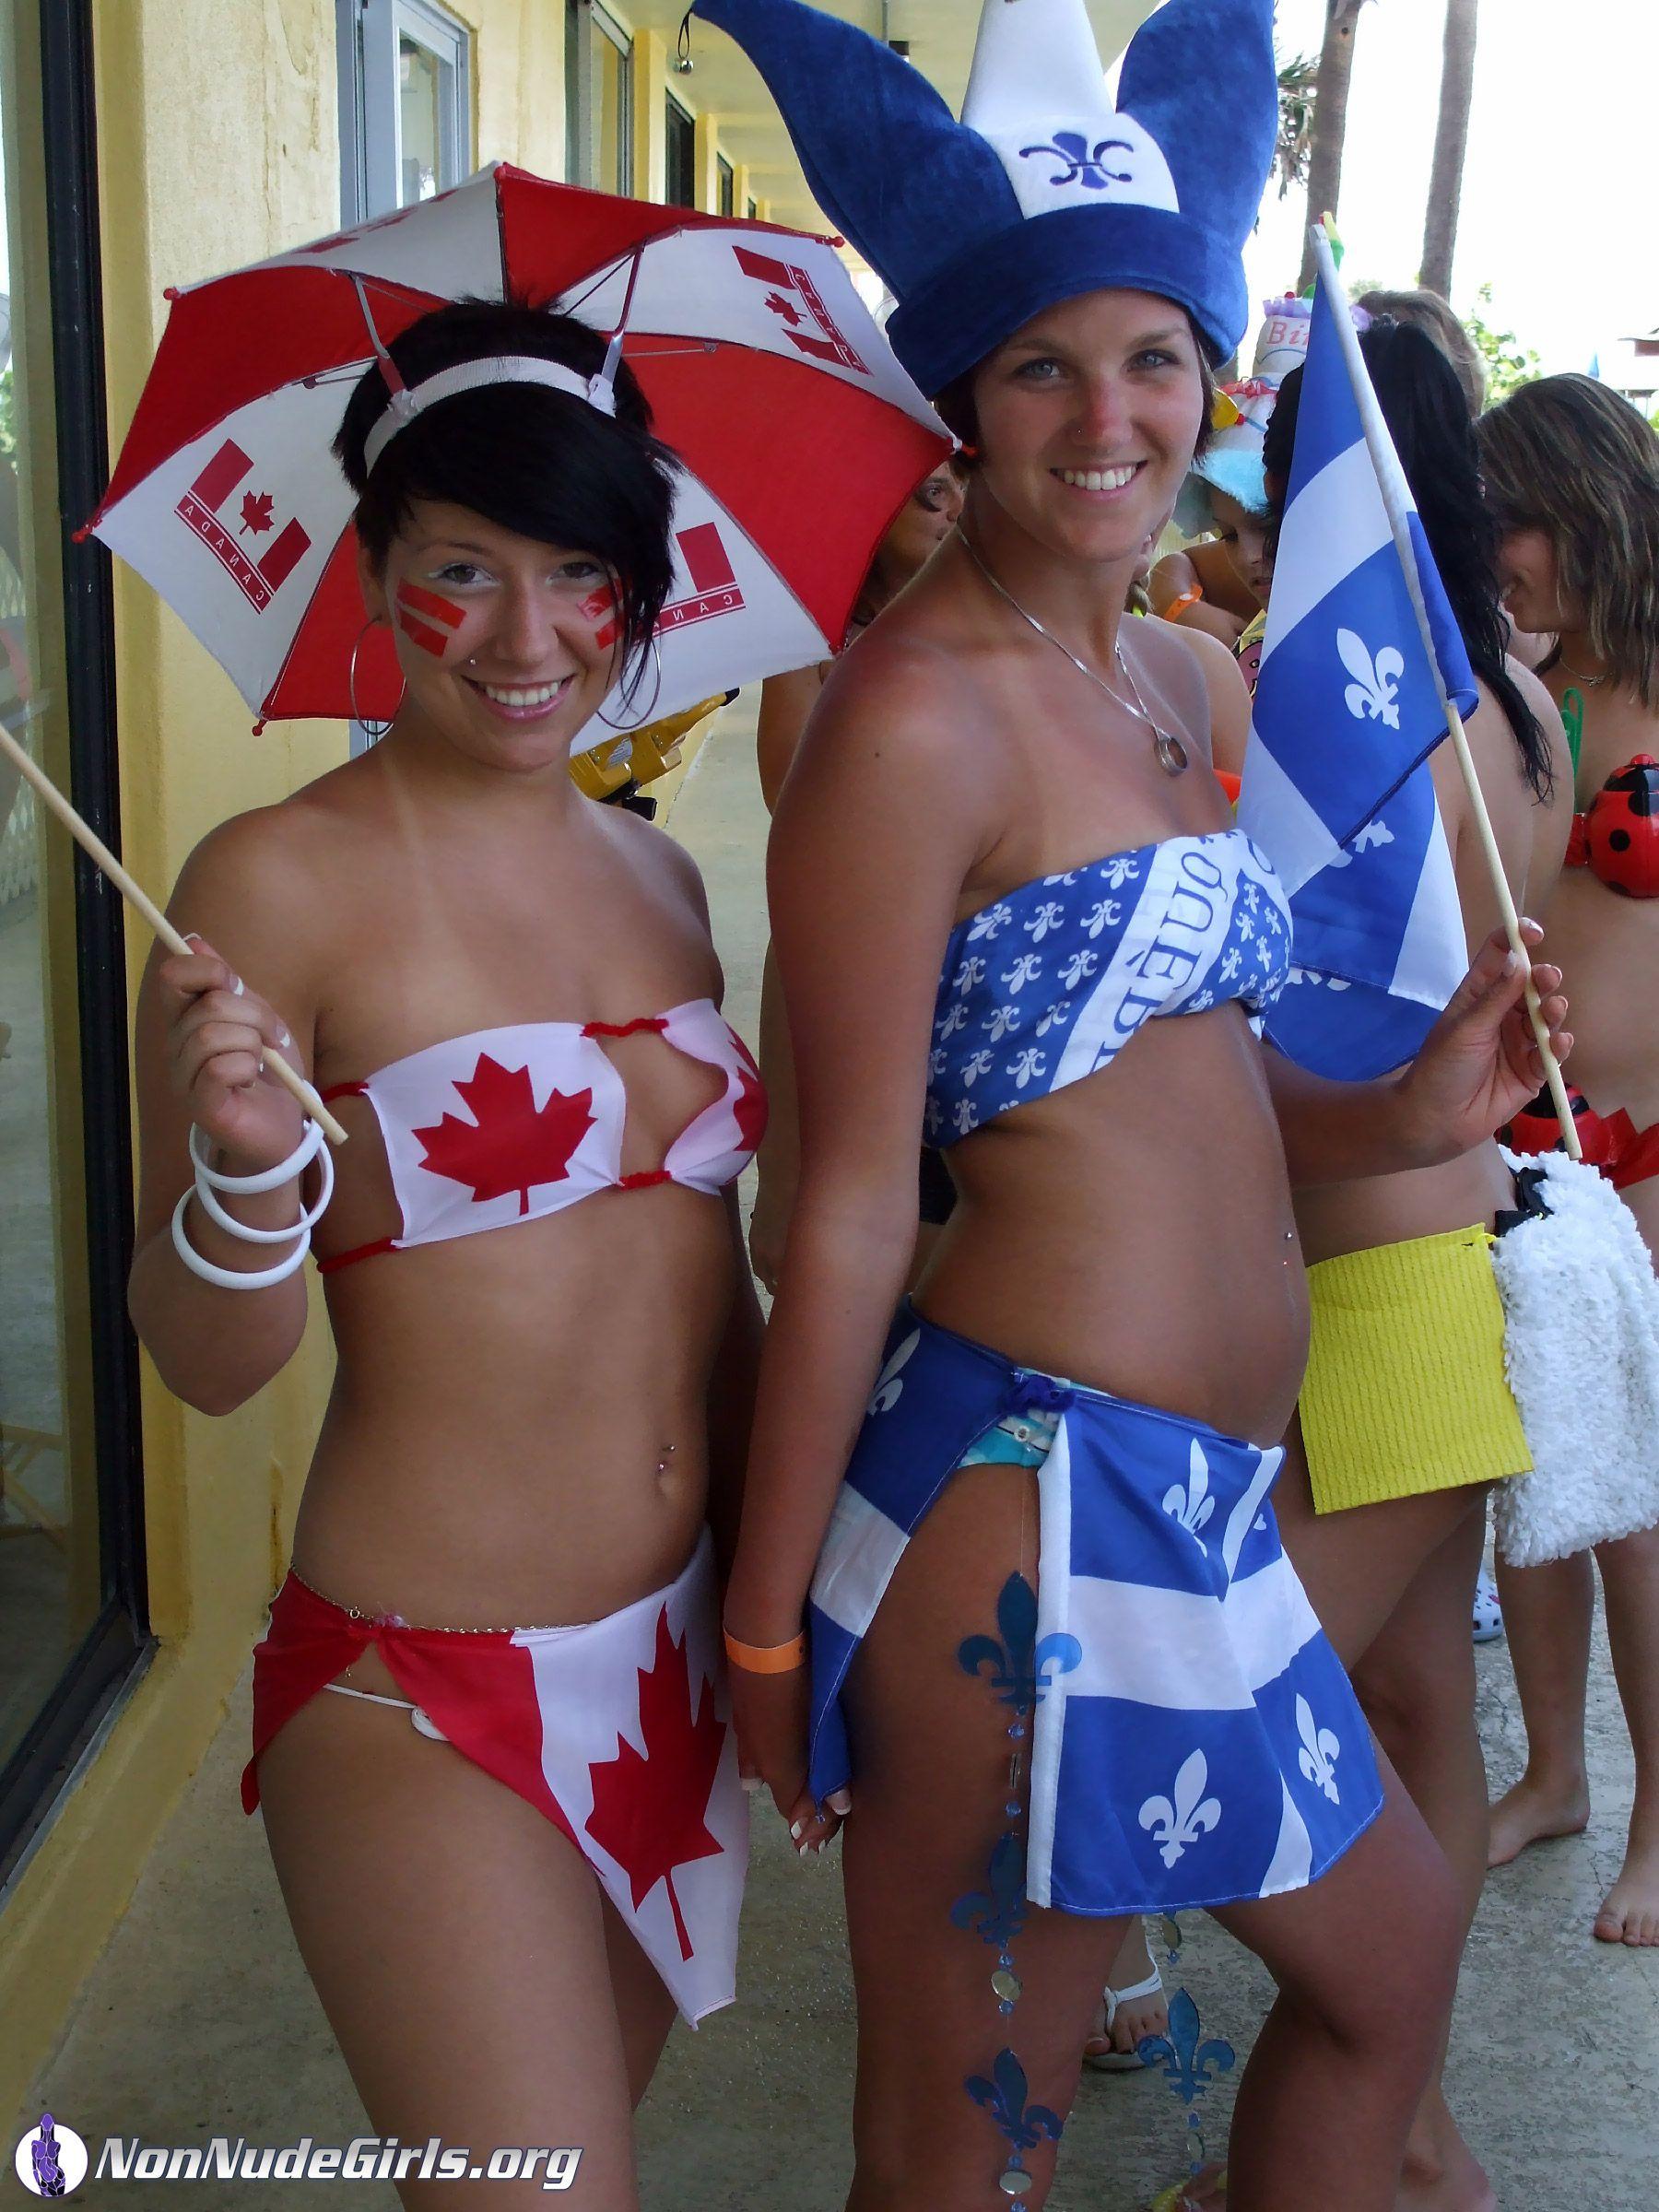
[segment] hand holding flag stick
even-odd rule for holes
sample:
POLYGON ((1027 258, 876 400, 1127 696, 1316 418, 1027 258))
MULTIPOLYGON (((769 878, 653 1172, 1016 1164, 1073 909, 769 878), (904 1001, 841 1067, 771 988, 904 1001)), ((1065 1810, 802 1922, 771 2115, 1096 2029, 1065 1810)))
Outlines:
MULTIPOLYGON (((1319 276, 1333 304, 1335 327, 1344 350, 1364 431, 1399 552, 1407 589, 1458 766, 1462 774, 1510 947, 1529 972, 1533 957, 1522 935, 1520 921, 1458 708, 1449 695, 1418 577, 1416 552, 1406 517, 1410 498, 1394 496, 1400 468, 1361 355, 1359 339, 1338 276, 1333 244, 1335 226, 1328 213, 1311 233, 1319 276)), ((1527 1011, 1569 1158, 1578 1160, 1583 1153, 1560 1068, 1552 1047, 1538 995, 1529 977, 1524 991, 1527 1011)))
MULTIPOLYGON (((155 935, 176 955, 192 958, 196 950, 173 925, 12 734, 0 723, 0 749, 113 886, 142 916, 155 935)), ((338 1147, 347 1141, 347 1132, 324 1103, 314 1088, 276 1053, 265 1055, 263 1068, 290 1093, 309 1118, 318 1123, 330 1141, 338 1147)))

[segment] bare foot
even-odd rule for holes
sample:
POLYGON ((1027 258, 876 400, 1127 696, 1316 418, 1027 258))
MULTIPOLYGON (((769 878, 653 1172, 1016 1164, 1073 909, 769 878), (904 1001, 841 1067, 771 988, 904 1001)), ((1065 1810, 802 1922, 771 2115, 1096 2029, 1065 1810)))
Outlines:
POLYGON ((1537 1783, 1524 1773, 1519 1782, 1491 1806, 1488 1867, 1509 1864, 1532 1843, 1583 1832, 1589 1821, 1589 1799, 1583 1783, 1565 1789, 1537 1783))
POLYGON ((1486 2174, 1463 2137, 1441 2093, 1435 2088, 1426 2096, 1411 2132, 1396 2202, 1396 2212, 1499 2212, 1499 2203, 1486 2174))
POLYGON ((1594 1923, 1594 1935, 1601 1941, 1638 1947, 1659 1946, 1659 1842, 1639 1844, 1632 1841, 1619 1875, 1607 1894, 1594 1923))

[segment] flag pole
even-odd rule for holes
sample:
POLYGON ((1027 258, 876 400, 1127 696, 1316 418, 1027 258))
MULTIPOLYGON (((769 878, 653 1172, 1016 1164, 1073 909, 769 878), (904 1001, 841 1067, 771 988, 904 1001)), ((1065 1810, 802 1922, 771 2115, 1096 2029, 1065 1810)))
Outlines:
POLYGON ((1529 971, 1524 1000, 1569 1158, 1580 1161, 1583 1151, 1559 1065, 1550 1042, 1538 994, 1530 978, 1532 956, 1520 933, 1520 920, 1460 713, 1447 691, 1418 575, 1416 549, 1404 516, 1407 501, 1388 430, 1368 373, 1346 297, 1342 290, 1331 242, 1332 218, 1328 214, 1311 229, 1319 278, 1326 288, 1371 460, 1379 482, 1423 644, 1463 780, 1510 946, 1529 971))
MULTIPOLYGON (((0 724, 0 752, 5 755, 104 875, 149 925, 151 931, 176 955, 191 958, 194 949, 172 924, 9 730, 0 724)), ((262 1068, 288 1089, 310 1118, 320 1124, 329 1140, 337 1146, 347 1142, 347 1132, 326 1107, 313 1087, 276 1052, 266 1052, 262 1058, 262 1068)))

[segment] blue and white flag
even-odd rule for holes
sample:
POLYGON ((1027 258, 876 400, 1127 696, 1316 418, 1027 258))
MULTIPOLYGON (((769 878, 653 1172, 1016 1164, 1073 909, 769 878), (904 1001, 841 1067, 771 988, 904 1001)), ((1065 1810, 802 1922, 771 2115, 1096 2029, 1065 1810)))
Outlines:
POLYGON ((1271 858, 1289 899, 1293 927, 1291 981, 1267 1020, 1268 1040, 1300 1065, 1337 1079, 1366 1080, 1412 1059, 1467 967, 1465 933, 1427 756, 1448 732, 1447 700, 1467 715, 1479 702, 1474 675, 1374 394, 1322 232, 1321 276, 1301 390, 1291 477, 1275 572, 1238 819, 1271 858))

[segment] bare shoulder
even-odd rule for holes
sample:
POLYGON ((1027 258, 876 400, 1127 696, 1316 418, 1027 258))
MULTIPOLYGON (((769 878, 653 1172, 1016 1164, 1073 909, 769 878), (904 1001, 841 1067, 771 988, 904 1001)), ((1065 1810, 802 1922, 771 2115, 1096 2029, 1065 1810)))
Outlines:
POLYGON ((1232 654, 1223 642, 1206 634, 1160 618, 1124 618, 1119 639, 1136 668, 1145 671, 1196 729, 1206 727, 1210 712, 1224 685, 1241 683, 1232 654))
POLYGON ((945 641, 914 629, 877 624, 846 652, 831 669, 807 726, 791 788, 823 790, 853 780, 876 782, 888 790, 937 785, 947 776, 967 787, 995 777, 999 749, 983 740, 994 734, 994 708, 971 667, 945 641))
POLYGON ((707 897, 701 872, 688 850, 666 830, 629 808, 608 806, 603 809, 608 828, 618 848, 643 875, 666 881, 684 896, 706 924, 708 917, 707 897))

